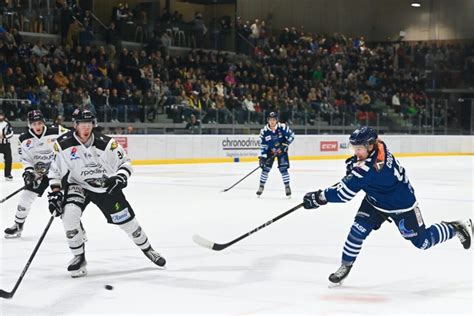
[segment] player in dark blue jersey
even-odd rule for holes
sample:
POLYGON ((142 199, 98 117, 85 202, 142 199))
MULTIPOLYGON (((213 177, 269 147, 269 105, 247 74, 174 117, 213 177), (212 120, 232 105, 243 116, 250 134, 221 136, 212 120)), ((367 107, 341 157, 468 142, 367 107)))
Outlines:
POLYGON ((259 159, 259 163, 262 170, 260 178, 260 185, 256 194, 260 196, 263 192, 265 184, 268 178, 268 175, 273 165, 275 158, 278 160, 278 165, 285 187, 286 196, 291 197, 290 180, 288 170, 290 166, 289 162, 288 151, 289 145, 294 141, 294 134, 290 128, 286 124, 278 122, 278 117, 275 112, 271 112, 266 120, 268 124, 263 127, 260 132, 261 152, 259 159))
POLYGON ((406 175, 405 170, 390 152, 371 127, 363 127, 352 132, 349 140, 355 155, 346 160, 347 168, 346 176, 336 185, 325 189, 307 193, 303 200, 305 209, 317 208, 328 203, 344 203, 350 201, 360 190, 364 191, 366 195, 356 215, 343 249, 341 267, 328 277, 332 285, 339 285, 348 275, 362 247, 363 242, 373 230, 377 230, 385 220, 394 221, 401 235, 419 249, 427 249, 435 245, 446 241, 457 235, 465 249, 470 248, 473 231, 471 218, 465 221, 442 222, 426 227, 419 209, 413 188, 406 175))

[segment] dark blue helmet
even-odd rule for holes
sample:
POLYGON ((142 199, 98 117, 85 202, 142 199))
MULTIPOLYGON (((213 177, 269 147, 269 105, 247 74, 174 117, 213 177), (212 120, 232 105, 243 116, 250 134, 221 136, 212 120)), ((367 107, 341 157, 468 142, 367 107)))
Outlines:
POLYGON ((270 112, 267 117, 267 120, 271 118, 276 118, 274 119, 278 120, 278 114, 275 112, 270 112))
POLYGON ((39 121, 45 122, 44 116, 42 112, 39 110, 32 110, 27 113, 27 118, 28 124, 30 127, 32 123, 39 121))
POLYGON ((366 126, 364 126, 360 128, 355 130, 351 135, 349 139, 351 145, 361 145, 366 146, 370 145, 375 144, 378 138, 377 134, 373 128, 366 126))

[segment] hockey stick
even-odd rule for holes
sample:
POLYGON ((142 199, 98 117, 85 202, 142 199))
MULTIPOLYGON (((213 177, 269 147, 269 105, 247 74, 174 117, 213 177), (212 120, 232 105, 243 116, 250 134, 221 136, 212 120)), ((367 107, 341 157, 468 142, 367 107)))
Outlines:
POLYGON ((36 254, 39 248, 55 217, 54 213, 50 218, 49 221, 40 238, 32 253, 27 262, 23 270, 12 291, 10 292, 5 291, 0 289, 0 297, 8 299, 12 298, 19 286, 26 273, 36 254))
MULTIPOLYGON (((233 188, 234 187, 245 179, 256 171, 262 167, 259 166, 253 170, 237 182, 228 188, 221 191, 222 192, 226 192, 233 188)), ((266 163, 272 159, 274 159, 275 156, 271 156, 267 158, 265 162, 266 163)))
POLYGON ((212 242, 196 234, 192 238, 194 242, 203 247, 218 251, 222 250, 247 237, 267 226, 286 216, 302 207, 304 203, 301 203, 287 211, 270 220, 256 228, 233 240, 227 243, 221 244, 212 242))
POLYGON ((0 200, 0 204, 6 201, 18 193, 26 188, 26 185, 18 189, 6 197, 0 200))

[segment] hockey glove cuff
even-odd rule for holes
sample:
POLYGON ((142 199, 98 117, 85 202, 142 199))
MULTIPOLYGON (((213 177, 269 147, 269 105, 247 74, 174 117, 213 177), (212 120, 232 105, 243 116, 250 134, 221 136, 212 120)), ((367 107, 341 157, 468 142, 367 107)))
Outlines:
POLYGON ((327 201, 323 200, 320 196, 322 192, 322 190, 318 190, 318 191, 306 193, 303 199, 304 208, 307 209, 315 209, 319 207, 320 206, 327 204, 327 201))
POLYGON ((127 186, 127 177, 123 174, 120 174, 120 173, 116 175, 106 179, 104 185, 107 189, 106 192, 110 194, 111 193, 115 190, 121 190, 127 186))
POLYGON ((34 171, 31 169, 26 169, 23 174, 22 176, 24 181, 25 186, 28 188, 34 188, 35 184, 35 179, 36 177, 34 171))
POLYGON ((54 191, 49 193, 48 192, 48 196, 49 210, 52 215, 59 216, 63 214, 63 193, 60 191, 54 191))

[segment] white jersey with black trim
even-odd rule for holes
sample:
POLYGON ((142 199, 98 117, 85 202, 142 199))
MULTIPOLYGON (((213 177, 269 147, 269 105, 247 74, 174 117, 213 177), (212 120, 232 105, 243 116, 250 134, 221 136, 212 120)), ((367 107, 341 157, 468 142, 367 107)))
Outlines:
POLYGON ((91 143, 88 147, 79 141, 75 133, 71 131, 58 138, 55 144, 55 150, 56 154, 48 175, 51 186, 61 186, 61 179, 68 173, 67 182, 77 184, 90 191, 98 193, 102 193, 107 192, 104 183, 106 178, 119 174, 124 174, 127 178, 130 177, 133 171, 130 160, 120 144, 115 140, 101 133, 93 131, 91 143))
POLYGON ((54 158, 54 144, 57 138, 69 130, 60 126, 58 127, 49 127, 45 126, 41 135, 37 136, 31 129, 26 132, 21 134, 18 141, 18 152, 20 156, 20 162, 22 163, 25 170, 29 169, 34 171, 39 175, 47 174, 52 161, 54 158))

